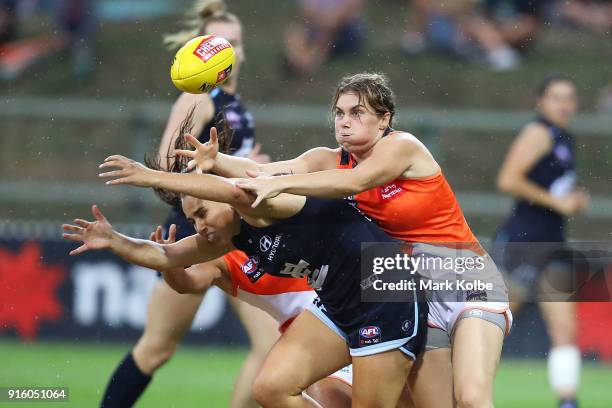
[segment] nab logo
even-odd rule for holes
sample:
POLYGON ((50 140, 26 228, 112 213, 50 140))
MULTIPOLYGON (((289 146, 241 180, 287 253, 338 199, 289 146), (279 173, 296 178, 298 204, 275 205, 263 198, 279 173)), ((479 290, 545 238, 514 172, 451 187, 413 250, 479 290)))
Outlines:
POLYGON ((264 235, 260 240, 260 250, 263 252, 265 252, 269 250, 272 245, 272 240, 270 236, 264 235))
POLYGON ((366 326, 368 327, 361 328, 359 332, 360 336, 363 338, 367 339, 371 339, 376 337, 380 335, 380 331, 379 327, 375 326, 366 326))
POLYGON ((244 262, 241 267, 242 270, 245 274, 250 275, 256 272, 258 268, 259 260, 257 257, 251 257, 244 262))

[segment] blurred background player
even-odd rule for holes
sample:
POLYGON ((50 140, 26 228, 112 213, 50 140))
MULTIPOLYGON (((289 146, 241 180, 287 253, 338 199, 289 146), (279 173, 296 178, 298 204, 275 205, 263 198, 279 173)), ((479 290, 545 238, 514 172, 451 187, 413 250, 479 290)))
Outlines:
POLYGON ((64 50, 70 56, 71 78, 79 80, 85 80, 93 73, 96 65, 96 56, 95 45, 98 20, 97 15, 96 2, 89 0, 68 0, 32 1, 27 4, 13 0, 0 0, 0 80, 13 80, 23 74, 25 70, 45 59, 57 55, 64 50), (54 17, 56 27, 51 33, 47 32, 41 35, 22 38, 23 34, 19 31, 21 17, 20 12, 31 14, 38 9, 42 9, 54 17))
MULTIPOLYGON (((195 104, 193 133, 203 141, 208 140, 210 128, 217 125, 223 119, 232 131, 231 147, 234 155, 248 157, 259 162, 270 161, 267 156, 259 153, 260 146, 255 144, 253 118, 242 103, 237 92, 237 88, 240 66, 244 59, 241 22, 235 15, 227 12, 223 1, 213 0, 196 1, 191 13, 194 17, 187 22, 191 29, 166 37, 166 41, 172 49, 178 48, 195 36, 206 34, 216 34, 228 40, 236 52, 236 63, 229 81, 207 94, 181 94, 174 104, 159 147, 160 157, 165 157, 170 152, 181 123, 195 104)), ((156 370, 169 360, 188 331, 203 298, 204 293, 183 295, 176 292, 160 279, 154 288, 148 305, 146 326, 141 338, 116 369, 109 382, 101 405, 107 407, 131 406, 145 390, 156 370)), ((230 302, 236 311, 249 335, 251 348, 235 384, 231 407, 257 406, 251 396, 250 385, 265 355, 278 336, 277 325, 267 314, 231 297, 230 302)), ((195 234, 194 226, 188 222, 180 208, 173 208, 165 224, 166 231, 174 223, 177 227, 177 240, 195 234)))
POLYGON ((353 54, 361 50, 366 37, 364 21, 362 15, 365 3, 363 0, 298 0, 303 21, 288 27, 285 34, 285 56, 284 67, 289 75, 299 77, 314 74, 331 57, 343 54, 353 54))
POLYGON ((443 51, 455 56, 476 60, 483 60, 492 70, 503 71, 515 69, 520 65, 520 52, 526 51, 534 41, 543 22, 544 14, 548 1, 508 0, 463 0, 450 3, 436 0, 414 0, 410 19, 401 42, 402 49, 409 55, 415 55, 429 47, 443 51))
MULTIPOLYGON (((558 278, 559 274, 567 273, 571 265, 562 265, 563 260, 554 258, 553 253, 541 260, 541 248, 529 248, 529 243, 563 243, 566 239, 565 227, 567 219, 585 211, 590 199, 584 190, 576 188, 575 162, 576 154, 574 137, 567 129, 577 110, 577 98, 575 84, 569 79, 561 76, 548 78, 538 90, 538 118, 523 128, 512 145, 499 172, 498 181, 499 190, 515 198, 516 202, 512 212, 497 234, 495 251, 498 255, 498 263, 508 271, 511 282, 524 292, 532 291, 534 286, 542 282, 542 278, 545 273, 558 278), (524 243, 524 246, 512 246, 512 243, 524 243), (540 257, 541 261, 535 262, 534 255, 540 257)), ((577 345, 576 304, 569 302, 553 302, 541 301, 539 305, 550 336, 551 346, 548 356, 549 382, 560 400, 559 407, 572 408, 577 406, 576 395, 580 377, 581 355, 577 345)), ((514 303, 513 310, 517 311, 521 304, 514 303)), ((558 245, 555 252, 562 248, 558 245)))

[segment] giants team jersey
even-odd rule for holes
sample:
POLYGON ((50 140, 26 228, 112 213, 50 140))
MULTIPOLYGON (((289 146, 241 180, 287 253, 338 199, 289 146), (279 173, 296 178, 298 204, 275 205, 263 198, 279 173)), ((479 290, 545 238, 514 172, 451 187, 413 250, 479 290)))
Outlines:
POLYGON ((316 294, 307 283, 306 278, 282 278, 264 273, 260 278, 253 280, 251 274, 254 265, 244 252, 238 251, 232 251, 224 256, 224 260, 229 271, 232 283, 232 295, 266 312, 279 322, 281 331, 287 328, 291 321, 314 300, 316 294))
MULTIPOLYGON (((442 173, 430 177, 418 179, 396 179, 385 185, 376 187, 353 196, 360 210, 374 219, 383 230, 393 237, 407 242, 436 243, 444 242, 455 243, 477 243, 477 240, 468 225, 452 190, 442 173)), ((350 169, 357 165, 352 155, 345 150, 341 148, 337 168, 342 169, 350 169)))

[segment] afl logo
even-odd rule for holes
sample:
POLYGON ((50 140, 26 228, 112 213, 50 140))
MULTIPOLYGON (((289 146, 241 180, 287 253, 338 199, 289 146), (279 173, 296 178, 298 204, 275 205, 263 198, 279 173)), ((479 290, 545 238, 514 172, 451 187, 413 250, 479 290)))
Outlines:
POLYGON ((265 252, 269 250, 272 245, 272 240, 270 236, 264 235, 260 240, 260 250, 263 252, 265 252))
POLYGON ((368 327, 364 327, 359 330, 360 337, 367 339, 371 339, 379 336, 380 334, 380 328, 376 326, 366 326, 368 327))
POLYGON ((258 268, 259 260, 257 257, 251 257, 244 262, 241 267, 242 270, 245 274, 250 275, 256 272, 258 268))

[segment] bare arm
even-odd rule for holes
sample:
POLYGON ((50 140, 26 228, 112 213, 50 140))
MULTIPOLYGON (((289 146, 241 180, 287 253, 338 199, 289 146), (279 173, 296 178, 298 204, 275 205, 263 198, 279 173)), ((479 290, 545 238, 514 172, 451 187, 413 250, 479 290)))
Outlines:
POLYGON ((253 172, 261 172, 269 174, 299 174, 312 172, 334 167, 337 153, 337 149, 333 149, 322 147, 317 147, 306 152, 294 159, 264 164, 259 164, 249 159, 235 157, 219 153, 216 160, 213 169, 213 173, 226 177, 243 177, 247 176, 247 170, 253 172))
POLYGON ((181 294, 185 294, 189 293, 194 294, 203 293, 223 278, 223 274, 221 270, 217 265, 218 262, 216 260, 195 265, 188 268, 178 268, 167 271, 160 271, 164 279, 172 289, 181 294))
POLYGON ((109 249, 117 255, 128 262, 156 270, 166 270, 178 267, 183 267, 212 260, 234 249, 231 244, 211 244, 203 237, 199 235, 194 235, 172 244, 160 244, 152 241, 132 238, 116 232, 95 204, 92 209, 95 221, 91 222, 80 219, 73 220, 76 225, 64 224, 63 229, 72 233, 64 233, 62 237, 78 242, 82 242, 81 246, 70 252, 70 255, 77 255, 89 250, 102 249, 109 249))
POLYGON ((531 124, 523 129, 511 146, 498 175, 497 186, 499 190, 514 197, 552 209, 560 213, 570 215, 586 206, 586 199, 581 194, 569 196, 565 198, 555 197, 548 191, 527 178, 527 174, 539 160, 552 150, 552 141, 546 128, 538 124, 531 124))
POLYGON ((109 156, 99 167, 104 168, 114 167, 119 169, 100 174, 100 177, 111 178, 106 184, 112 185, 127 184, 140 187, 149 187, 158 188, 207 200, 230 204, 252 225, 270 224, 275 219, 280 219, 290 217, 302 208, 304 202, 303 198, 286 194, 267 201, 261 208, 250 208, 255 199, 253 195, 235 186, 234 181, 210 174, 174 173, 153 170, 135 161, 119 155, 109 156))
POLYGON ((353 169, 337 169, 321 171, 312 173, 277 177, 239 180, 236 184, 240 187, 257 193, 258 198, 253 205, 257 205, 261 199, 273 197, 280 192, 299 195, 327 198, 341 198, 356 194, 387 183, 399 177, 422 177, 432 175, 439 171, 439 167, 433 158, 420 142, 413 136, 405 133, 391 135, 377 143, 369 157, 353 169))

